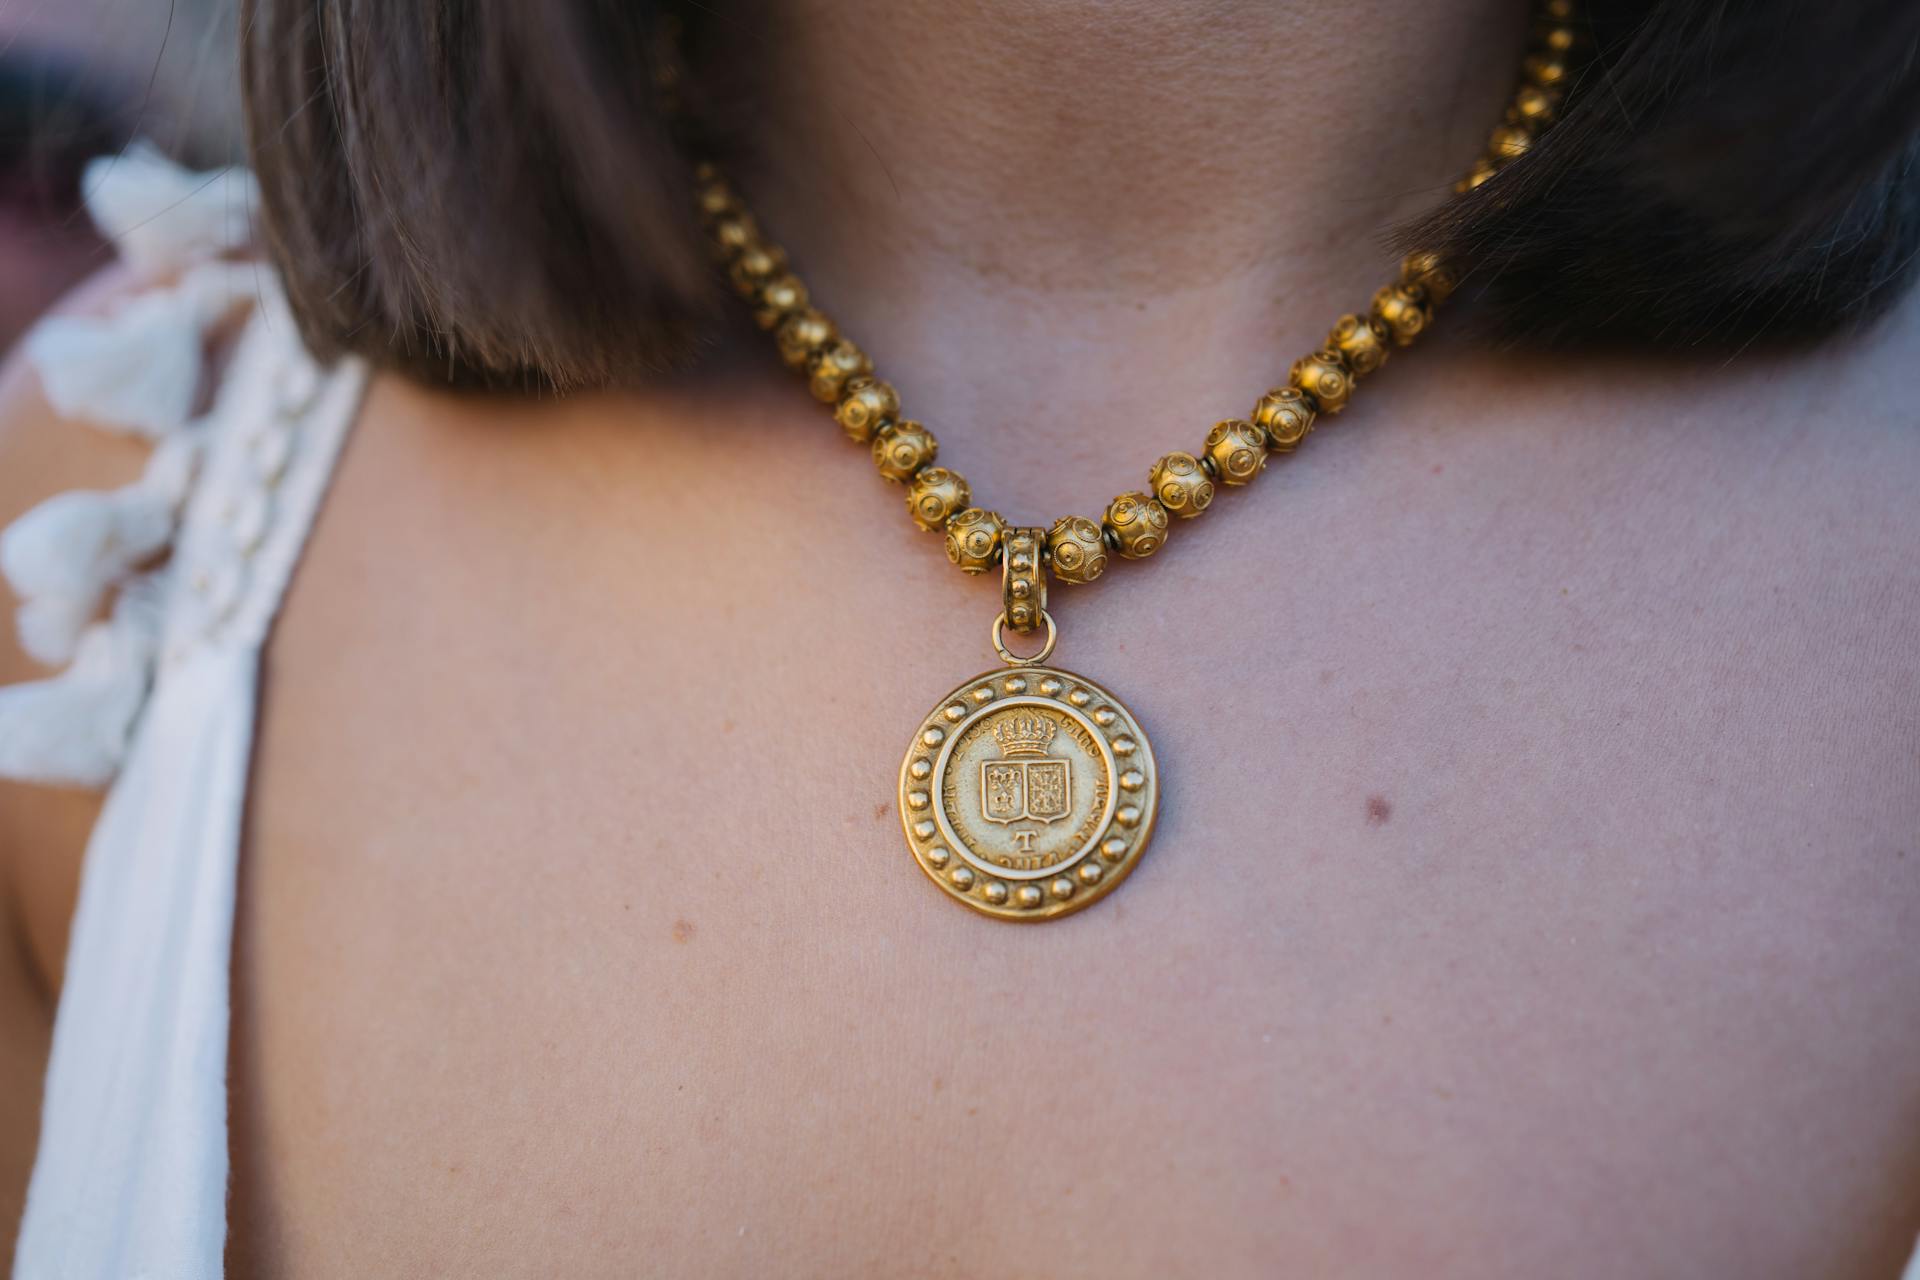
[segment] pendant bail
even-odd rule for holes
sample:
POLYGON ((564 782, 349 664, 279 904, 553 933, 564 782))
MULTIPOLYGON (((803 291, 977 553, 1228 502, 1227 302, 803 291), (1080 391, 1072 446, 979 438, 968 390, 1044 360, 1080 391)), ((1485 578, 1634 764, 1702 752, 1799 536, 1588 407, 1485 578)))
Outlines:
MULTIPOLYGON (((1005 626, 1021 636, 1031 633, 1044 617, 1047 595, 1042 552, 1046 532, 1038 527, 1013 527, 1002 534, 1003 600, 1003 617, 1005 626)), ((1052 632, 1052 623, 1048 618, 1048 631, 1052 632)))

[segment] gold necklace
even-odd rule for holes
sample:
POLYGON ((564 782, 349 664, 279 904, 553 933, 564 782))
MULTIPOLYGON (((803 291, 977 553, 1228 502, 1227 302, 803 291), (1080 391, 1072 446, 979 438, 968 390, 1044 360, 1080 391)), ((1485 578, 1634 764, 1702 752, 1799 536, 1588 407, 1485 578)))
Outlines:
MULTIPOLYGON (((1174 518, 1195 519, 1212 505, 1216 485, 1245 486, 1262 473, 1270 454, 1291 454, 1324 416, 1344 410, 1357 382, 1423 333, 1456 282, 1454 270, 1431 251, 1408 254, 1395 281, 1377 291, 1367 314, 1341 316, 1321 348, 1292 363, 1288 383, 1261 396, 1249 418, 1217 422, 1197 454, 1173 451, 1152 464, 1146 492, 1124 492, 1109 504, 1101 521, 1067 515, 1047 527, 1014 525, 974 502, 965 477, 936 463, 938 443, 928 428, 903 416, 895 388, 875 376, 869 356, 816 307, 780 247, 764 236, 737 191, 709 164, 696 173, 696 201, 718 258, 791 369, 800 371, 852 441, 867 446, 882 478, 905 485, 908 513, 922 530, 944 532, 948 558, 967 574, 1001 568, 1003 604, 989 635, 1006 668, 976 675, 939 700, 916 728, 899 773, 898 802, 909 851, 923 871, 951 897, 996 919, 1046 921, 1084 908, 1111 891, 1137 864, 1151 837, 1159 804, 1159 776, 1146 733, 1120 700, 1082 675, 1047 665, 1059 636, 1047 604, 1047 573, 1067 584, 1088 584, 1105 572, 1110 554, 1144 560, 1164 546, 1174 518), (1039 651, 1023 658, 1007 647, 1007 631, 1023 637, 1045 631, 1039 651)), ((1484 152, 1455 188, 1469 191, 1521 156, 1556 118, 1581 40, 1571 0, 1536 0, 1535 30, 1518 89, 1484 152)))

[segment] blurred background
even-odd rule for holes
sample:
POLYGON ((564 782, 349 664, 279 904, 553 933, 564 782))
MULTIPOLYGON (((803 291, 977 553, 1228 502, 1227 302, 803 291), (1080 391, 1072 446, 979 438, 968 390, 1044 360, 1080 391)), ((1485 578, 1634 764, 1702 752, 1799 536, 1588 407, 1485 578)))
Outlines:
POLYGON ((109 257, 80 208, 85 162, 142 136, 194 168, 238 161, 241 156, 236 65, 235 0, 0 0, 0 353, 8 349, 35 316, 109 257))

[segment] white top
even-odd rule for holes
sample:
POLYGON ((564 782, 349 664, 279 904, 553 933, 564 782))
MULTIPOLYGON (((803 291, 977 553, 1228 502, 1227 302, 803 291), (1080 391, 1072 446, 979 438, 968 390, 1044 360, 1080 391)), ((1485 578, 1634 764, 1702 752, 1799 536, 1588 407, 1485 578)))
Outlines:
POLYGON ((40 1143, 14 1263, 15 1280, 192 1280, 221 1275, 226 1231, 229 977, 236 864, 254 726, 259 653, 367 380, 355 360, 324 370, 305 352, 272 272, 222 257, 250 240, 254 184, 242 171, 192 175, 139 148, 88 170, 89 211, 137 272, 173 282, 132 295, 107 317, 48 319, 26 342, 51 402, 62 416, 147 437, 156 444, 144 477, 120 491, 66 493, 37 507, 0 535, 0 567, 24 603, 17 620, 27 653, 67 670, 46 681, 0 689, 0 774, 34 781, 112 787, 87 852, 46 1083, 40 1143), (244 309, 251 311, 211 411, 196 418, 206 329, 244 309))
MULTIPOLYGON (((146 475, 121 491, 68 493, 45 502, 0 535, 0 567, 23 602, 17 622, 27 652, 66 671, 43 682, 0 689, 0 777, 112 788, 89 843, 48 1070, 40 1142, 15 1261, 14 1280, 200 1280, 221 1275, 226 1231, 229 982, 236 867, 254 727, 260 651, 364 389, 368 371, 357 360, 322 369, 303 348, 275 278, 266 267, 222 259, 249 241, 255 188, 246 173, 189 174, 141 148, 88 170, 89 210, 134 268, 177 282, 133 296, 108 317, 44 321, 26 347, 61 415, 155 440, 146 475), (252 312, 211 412, 195 418, 205 330, 245 306, 252 312), (107 621, 93 622, 108 593, 115 595, 107 621), (139 568, 170 551, 161 569, 139 568)), ((1904 1279, 1920 1280, 1919 1254, 1904 1279)))

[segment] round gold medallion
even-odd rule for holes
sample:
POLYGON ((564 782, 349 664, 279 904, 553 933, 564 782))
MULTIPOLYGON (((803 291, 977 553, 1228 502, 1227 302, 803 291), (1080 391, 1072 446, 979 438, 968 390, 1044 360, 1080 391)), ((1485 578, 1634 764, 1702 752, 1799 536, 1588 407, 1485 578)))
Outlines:
POLYGON ((1051 920, 1088 906, 1109 892, 1134 868, 1150 838, 1157 811, 1157 772, 1148 739, 1126 707, 1099 685, 1068 671, 1031 664, 980 674, 955 689, 924 718, 906 754, 900 774, 899 805, 910 850, 923 871, 951 896, 980 912, 1005 920, 1051 920))

